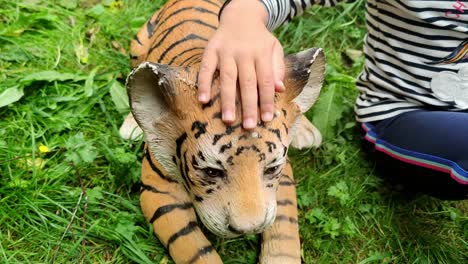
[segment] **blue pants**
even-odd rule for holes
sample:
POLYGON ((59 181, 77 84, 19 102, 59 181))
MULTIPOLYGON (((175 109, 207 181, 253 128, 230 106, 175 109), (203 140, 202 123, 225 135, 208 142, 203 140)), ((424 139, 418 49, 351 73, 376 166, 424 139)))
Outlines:
POLYGON ((366 140, 371 147, 371 154, 376 160, 378 170, 383 177, 396 184, 401 184, 404 188, 413 192, 422 192, 443 199, 468 199, 468 112, 428 111, 422 110, 403 113, 395 117, 372 123, 362 123, 366 140))

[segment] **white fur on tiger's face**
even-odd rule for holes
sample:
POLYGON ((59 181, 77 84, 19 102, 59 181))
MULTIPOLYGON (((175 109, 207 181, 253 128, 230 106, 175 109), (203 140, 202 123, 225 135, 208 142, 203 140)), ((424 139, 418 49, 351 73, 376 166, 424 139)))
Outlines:
POLYGON ((301 122, 302 114, 312 106, 318 97, 323 80, 323 74, 325 63, 323 53, 320 49, 311 49, 285 58, 287 67, 285 82, 286 92, 276 95, 275 100, 276 113, 273 121, 265 123, 260 122, 257 128, 245 131, 242 127, 240 106, 237 107, 237 120, 231 125, 226 125, 221 121, 219 86, 219 79, 215 78, 212 87, 212 100, 204 106, 197 101, 196 77, 198 73, 198 67, 176 67, 146 62, 138 66, 128 78, 128 88, 132 111, 145 136, 145 140, 166 177, 171 178, 183 184, 192 201, 198 215, 208 229, 219 236, 230 237, 250 233, 260 233, 273 223, 275 219, 277 206, 276 192, 283 167, 287 161, 287 150, 297 131, 307 129, 301 122))

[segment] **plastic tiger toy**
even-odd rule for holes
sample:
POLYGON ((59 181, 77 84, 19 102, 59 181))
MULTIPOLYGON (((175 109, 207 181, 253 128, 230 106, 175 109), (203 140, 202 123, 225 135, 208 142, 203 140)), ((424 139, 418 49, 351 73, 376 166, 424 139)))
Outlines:
MULTIPOLYGON (((142 184, 141 205, 144 216, 154 226, 154 232, 176 263, 222 263, 221 259, 201 230, 197 221, 197 216, 210 231, 219 236, 232 237, 252 233, 261 233, 262 239, 259 263, 301 263, 295 188, 291 166, 287 157, 288 148, 290 144, 296 147, 309 147, 320 144, 321 137, 319 132, 302 114, 310 108, 317 99, 322 85, 325 65, 322 49, 311 49, 285 58, 286 69, 285 92, 275 96, 276 113, 273 121, 266 123, 260 122, 255 130, 243 130, 240 117, 229 127, 221 121, 219 86, 219 77, 213 79, 211 101, 203 106, 197 99, 197 76, 204 47, 218 25, 218 12, 223 2, 214 0, 170 0, 142 28, 131 43, 131 58, 134 69, 126 81, 133 116, 129 115, 121 129, 122 137, 131 138, 131 132, 140 133, 134 120, 134 116, 145 137, 146 145, 141 177, 142 184)), ((237 117, 242 116, 238 108, 237 117)))

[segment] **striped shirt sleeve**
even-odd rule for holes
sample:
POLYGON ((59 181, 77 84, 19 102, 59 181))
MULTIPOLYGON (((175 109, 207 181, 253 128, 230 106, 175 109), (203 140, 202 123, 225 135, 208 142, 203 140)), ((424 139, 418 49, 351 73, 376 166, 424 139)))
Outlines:
POLYGON ((326 6, 334 6, 340 2, 351 2, 354 0, 260 0, 265 6, 268 12, 269 17, 268 20, 267 28, 271 31, 289 21, 293 18, 302 14, 305 9, 315 4, 326 6))

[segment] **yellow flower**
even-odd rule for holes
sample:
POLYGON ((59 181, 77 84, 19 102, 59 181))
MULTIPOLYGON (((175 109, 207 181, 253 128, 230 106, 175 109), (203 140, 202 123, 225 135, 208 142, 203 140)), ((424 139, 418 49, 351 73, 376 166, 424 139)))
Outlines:
POLYGON ((123 1, 121 1, 117 0, 117 1, 112 2, 110 6, 111 9, 118 9, 122 8, 124 4, 123 1))
POLYGON ((42 144, 40 144, 39 148, 39 152, 42 153, 48 153, 50 150, 48 147, 42 144))

